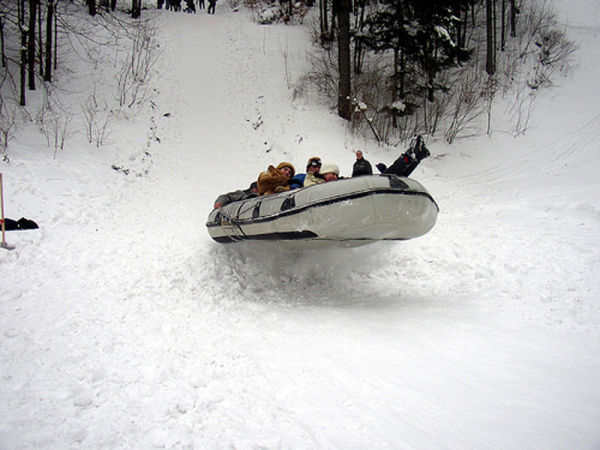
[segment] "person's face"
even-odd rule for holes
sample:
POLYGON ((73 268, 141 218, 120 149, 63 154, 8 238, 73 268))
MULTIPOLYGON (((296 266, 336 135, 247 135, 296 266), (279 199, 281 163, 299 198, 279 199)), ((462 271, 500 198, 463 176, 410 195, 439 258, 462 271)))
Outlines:
POLYGON ((338 179, 338 178, 337 174, 333 173, 327 173, 322 175, 325 182, 334 181, 338 179))
POLYGON ((360 151, 356 151, 356 158, 358 159, 362 159, 363 157, 362 151, 358 150, 360 151))
POLYGON ((286 166, 285 166, 280 169, 281 173, 282 172, 289 178, 291 178, 292 174, 292 169, 286 166))
POLYGON ((307 172, 312 172, 318 174, 320 170, 321 166, 321 164, 318 160, 316 163, 312 162, 311 163, 307 168, 307 172))

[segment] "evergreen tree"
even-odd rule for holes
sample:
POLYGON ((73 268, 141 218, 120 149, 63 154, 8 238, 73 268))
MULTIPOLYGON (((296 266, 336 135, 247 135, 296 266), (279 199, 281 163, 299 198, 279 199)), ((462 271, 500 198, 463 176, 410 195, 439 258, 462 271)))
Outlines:
POLYGON ((460 14, 472 0, 429 0, 425 2, 421 0, 382 0, 382 8, 367 17, 365 31, 355 37, 374 51, 392 51, 394 56, 394 72, 392 76, 394 97, 404 102, 404 115, 414 110, 414 104, 408 101, 407 96, 415 98, 425 96, 432 102, 435 91, 447 89, 436 81, 436 76, 442 70, 460 64, 468 59, 470 52, 458 45, 460 14))
POLYGON ((411 56, 423 72, 426 81, 425 87, 429 101, 433 101, 433 95, 436 90, 445 90, 446 86, 436 83, 436 76, 441 70, 458 65, 468 60, 470 53, 467 49, 458 46, 457 39, 459 32, 459 20, 456 14, 461 3, 468 3, 460 0, 431 0, 424 2, 417 0, 413 0, 415 9, 415 22, 417 26, 415 36, 415 43, 411 56))

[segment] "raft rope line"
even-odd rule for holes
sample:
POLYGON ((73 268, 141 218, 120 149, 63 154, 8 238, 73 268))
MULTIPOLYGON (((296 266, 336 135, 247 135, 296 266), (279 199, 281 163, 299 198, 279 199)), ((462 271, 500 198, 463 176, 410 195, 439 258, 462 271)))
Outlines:
MULTIPOLYGON (((240 222, 237 218, 235 219, 231 216, 225 213, 222 208, 220 212, 221 216, 236 228, 242 236, 241 240, 244 238, 248 238, 248 237, 241 227, 240 222)), ((244 213, 255 207, 255 205, 251 207, 253 208, 248 207, 248 208, 242 211, 242 208, 240 207, 237 214, 238 218, 242 212, 244 213)))

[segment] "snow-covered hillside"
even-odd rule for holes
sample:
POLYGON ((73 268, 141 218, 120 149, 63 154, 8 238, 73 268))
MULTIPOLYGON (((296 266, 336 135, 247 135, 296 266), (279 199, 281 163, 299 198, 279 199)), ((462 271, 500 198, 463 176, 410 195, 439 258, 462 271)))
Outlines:
POLYGON ((497 123, 494 135, 457 141, 451 146, 430 139, 431 157, 412 175, 427 187, 442 208, 436 228, 422 238, 401 243, 295 253, 264 244, 222 246, 211 241, 203 225, 217 194, 246 186, 269 164, 287 160, 300 170, 311 155, 337 163, 348 176, 358 147, 372 163, 392 161, 398 155, 350 132, 336 114, 312 99, 292 99, 290 87, 308 66, 304 54, 311 42, 307 27, 253 24, 245 11, 233 13, 220 1, 216 16, 158 13, 163 53, 157 69, 155 107, 114 128, 110 144, 101 148, 73 143, 55 155, 27 134, 11 144, 0 169, 4 175, 6 216, 32 218, 40 224, 40 230, 6 233, 13 251, 0 250, 0 448, 414 448, 591 449, 600 447, 600 235, 598 74, 600 19, 596 3, 558 1, 570 37, 579 44, 576 69, 542 97, 527 135, 516 140, 497 123), (112 166, 130 168, 130 176, 114 170, 112 166))

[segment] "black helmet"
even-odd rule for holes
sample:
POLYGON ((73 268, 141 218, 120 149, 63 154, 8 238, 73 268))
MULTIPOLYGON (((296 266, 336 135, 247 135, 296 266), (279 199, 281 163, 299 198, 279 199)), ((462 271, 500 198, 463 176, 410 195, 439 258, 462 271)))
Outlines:
POLYGON ((321 159, 322 158, 316 157, 310 157, 307 163, 307 169, 312 166, 317 167, 321 167, 322 164, 321 159))

